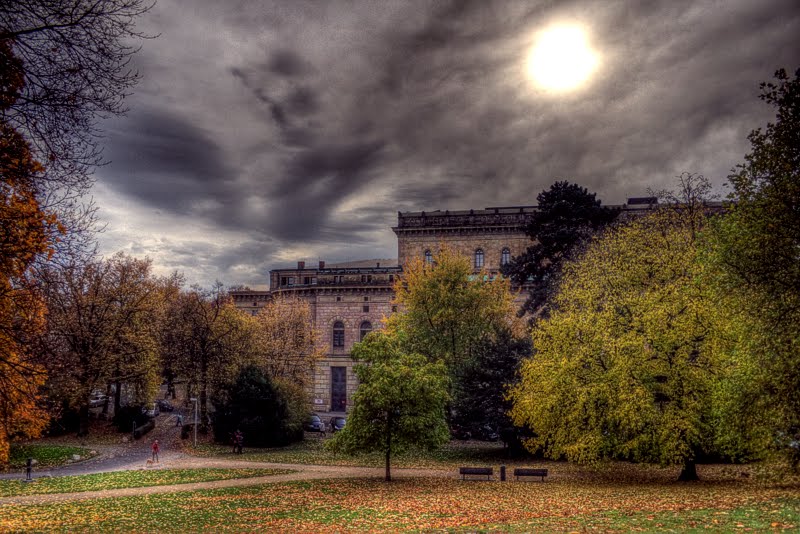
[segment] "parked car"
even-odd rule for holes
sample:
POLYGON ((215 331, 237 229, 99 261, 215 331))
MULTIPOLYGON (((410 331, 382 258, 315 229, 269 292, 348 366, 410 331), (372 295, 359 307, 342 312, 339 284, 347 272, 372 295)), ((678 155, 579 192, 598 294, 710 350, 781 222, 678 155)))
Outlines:
POLYGON ((155 402, 161 412, 170 412, 174 411, 174 407, 169 401, 165 400, 159 400, 155 402))
POLYGON ((335 416, 330 419, 329 424, 331 431, 335 433, 336 432, 344 429, 346 422, 346 418, 341 416, 335 416))
POLYGON ((100 392, 93 392, 90 397, 89 404, 90 407, 96 407, 103 406, 107 400, 107 396, 100 392))
POLYGON ((303 426, 304 430, 308 432, 316 432, 324 434, 325 432, 325 427, 324 423, 318 415, 312 414, 307 419, 303 426))
POLYGON ((158 403, 156 402, 157 403, 153 403, 152 407, 144 411, 147 416, 152 418, 157 416, 160 415, 160 411, 158 403))
POLYGON ((478 427, 472 434, 475 439, 483 441, 487 441, 494 442, 498 441, 500 436, 497 430, 489 424, 485 424, 478 427))

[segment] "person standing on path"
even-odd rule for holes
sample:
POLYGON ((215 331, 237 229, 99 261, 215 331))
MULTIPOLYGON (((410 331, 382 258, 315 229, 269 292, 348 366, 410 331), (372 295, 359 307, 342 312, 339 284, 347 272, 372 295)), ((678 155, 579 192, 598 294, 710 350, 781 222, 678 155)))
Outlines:
POLYGON ((159 462, 159 458, 158 456, 160 448, 159 443, 157 439, 156 438, 153 442, 152 447, 152 460, 155 464, 159 462))

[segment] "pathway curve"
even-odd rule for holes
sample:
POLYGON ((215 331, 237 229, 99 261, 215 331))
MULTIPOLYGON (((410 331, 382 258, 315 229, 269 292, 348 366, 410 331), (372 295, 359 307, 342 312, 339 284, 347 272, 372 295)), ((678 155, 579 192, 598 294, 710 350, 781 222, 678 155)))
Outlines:
MULTIPOLYGON (((239 487, 292 481, 337 478, 383 478, 385 472, 383 468, 308 465, 208 459, 185 456, 171 460, 166 460, 159 466, 173 468, 258 468, 289 469, 296 472, 285 474, 248 478, 168 485, 68 493, 16 496, 0 498, 0 507, 7 505, 32 505, 101 498, 135 496, 232 487, 239 487)), ((392 470, 392 477, 454 477, 453 470, 415 469, 406 469, 396 468, 392 470)))

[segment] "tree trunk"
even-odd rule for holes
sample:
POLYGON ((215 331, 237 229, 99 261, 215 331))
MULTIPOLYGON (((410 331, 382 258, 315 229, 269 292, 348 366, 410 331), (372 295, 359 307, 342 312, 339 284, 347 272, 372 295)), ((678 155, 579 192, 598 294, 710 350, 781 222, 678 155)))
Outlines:
POLYGON ((107 415, 108 411, 109 404, 111 392, 111 383, 107 384, 106 391, 105 396, 106 394, 105 400, 103 405, 102 414, 107 415))
POLYGON ((385 481, 391 482, 390 460, 391 446, 392 417, 391 411, 387 415, 387 425, 386 440, 385 463, 385 481))
POLYGON ((114 411, 115 415, 118 414, 121 407, 121 384, 120 380, 115 382, 114 405, 114 411))
POLYGON ((79 409, 79 427, 77 435, 79 437, 83 437, 89 435, 89 407, 88 403, 83 403, 79 409))
POLYGON ((681 472, 679 476, 679 481, 698 481, 699 479, 696 468, 696 464, 694 459, 686 459, 681 472))

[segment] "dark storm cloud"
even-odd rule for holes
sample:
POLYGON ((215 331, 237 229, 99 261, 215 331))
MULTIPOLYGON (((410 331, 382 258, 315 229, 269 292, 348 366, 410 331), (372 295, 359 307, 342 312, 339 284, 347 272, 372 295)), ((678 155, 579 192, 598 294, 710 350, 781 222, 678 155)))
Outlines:
POLYGON ((307 64, 298 56, 290 50, 276 50, 271 56, 268 65, 269 70, 275 74, 287 77, 295 77, 303 74, 309 71, 307 64))
MULTIPOLYGON (((130 118, 111 138, 112 186, 139 202, 179 214, 189 214, 241 235, 254 251, 251 265, 285 264, 282 248, 322 255, 334 251, 343 256, 392 249, 393 237, 386 229, 396 222, 396 211, 479 208, 488 205, 533 204, 538 193, 557 179, 570 179, 590 188, 608 204, 673 185, 675 176, 684 171, 704 173, 718 185, 747 150, 746 134, 770 118, 771 110, 758 100, 758 84, 780 67, 796 68, 800 46, 800 8, 795 0, 670 1, 420 2, 239 2, 233 10, 214 2, 192 2, 190 12, 179 4, 158 4, 155 30, 162 35, 137 60, 146 79, 130 118), (550 95, 536 89, 525 75, 524 63, 536 30, 562 22, 577 21, 589 30, 591 43, 602 55, 602 63, 589 85, 575 94, 550 95)), ((237 273, 237 257, 249 255, 245 244, 215 258, 221 272, 237 273)))
POLYGON ((134 199, 142 201, 152 206, 182 214, 190 214, 197 210, 197 206, 211 200, 216 202, 228 200, 231 192, 227 184, 234 171, 227 163, 221 150, 208 134, 186 120, 163 109, 146 111, 139 109, 125 121, 125 130, 110 130, 109 141, 110 172, 104 173, 107 181, 134 199), (119 138, 124 138, 124 144, 115 142, 119 138))

